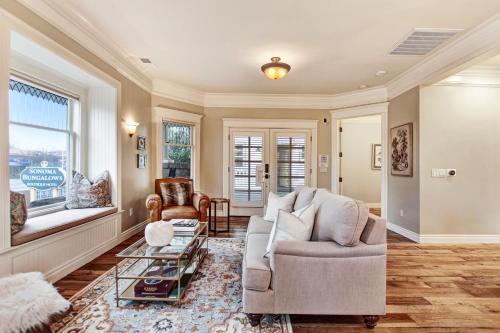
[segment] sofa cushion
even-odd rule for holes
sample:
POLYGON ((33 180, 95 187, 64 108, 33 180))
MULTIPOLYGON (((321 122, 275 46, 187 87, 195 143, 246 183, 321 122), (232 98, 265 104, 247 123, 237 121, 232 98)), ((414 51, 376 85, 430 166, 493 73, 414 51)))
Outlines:
POLYGON ((161 193, 163 201, 163 204, 165 208, 172 206, 191 206, 192 202, 193 186, 191 180, 186 182, 166 182, 160 184, 161 193))
POLYGON ((71 228, 100 218, 117 212, 117 208, 113 207, 107 207, 103 208, 95 208, 68 210, 61 211, 28 219, 23 229, 11 237, 11 244, 14 246, 29 242, 58 232, 66 230, 71 228))
POLYGON ((267 246, 265 256, 268 256, 271 251, 272 243, 283 240, 287 240, 308 241, 310 240, 315 218, 315 209, 313 204, 309 204, 309 205, 297 211, 290 213, 280 210, 276 221, 273 226, 267 246))
POLYGON ((312 187, 303 186, 298 188, 297 189, 296 187, 295 192, 297 192, 297 196, 294 205, 293 210, 295 211, 300 210, 300 209, 305 207, 311 203, 314 197, 315 191, 316 193, 316 188, 312 187))
POLYGON ((112 202, 110 188, 110 179, 109 172, 105 171, 97 177, 94 181, 90 181, 86 176, 73 170, 73 175, 68 194, 68 199, 66 205, 66 209, 80 209, 87 208, 108 207, 112 207, 112 202))
POLYGON ((312 236, 312 240, 334 240, 339 244, 345 246, 354 246, 359 243, 361 234, 367 222, 369 211, 368 207, 362 202, 351 198, 330 193, 324 193, 318 189, 316 196, 320 195, 319 199, 313 199, 313 204, 319 204, 315 220, 315 224, 312 236))
POLYGON ((194 219, 198 218, 198 211, 192 206, 171 206, 173 207, 168 207, 163 209, 161 213, 161 216, 162 220, 179 219, 194 219))
POLYGON ((269 236, 268 234, 248 234, 247 238, 243 263, 243 287, 246 289, 260 291, 267 291, 271 282, 271 273, 269 259, 264 257, 269 236))
POLYGON ((287 212, 292 212, 296 196, 296 193, 294 192, 289 193, 283 196, 278 196, 280 195, 270 192, 268 198, 266 212, 264 218, 265 220, 274 222, 276 220, 279 210, 283 210, 287 212))
POLYGON ((247 235, 250 234, 270 234, 273 224, 272 222, 264 220, 264 219, 260 216, 255 215, 250 217, 249 223, 247 229, 247 235))

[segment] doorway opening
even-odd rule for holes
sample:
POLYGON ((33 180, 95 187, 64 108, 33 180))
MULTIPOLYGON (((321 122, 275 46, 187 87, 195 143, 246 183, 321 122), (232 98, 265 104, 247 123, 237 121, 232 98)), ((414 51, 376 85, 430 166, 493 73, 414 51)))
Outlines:
POLYGON ((332 165, 332 192, 363 201, 383 218, 387 218, 387 183, 388 139, 387 118, 388 102, 331 111, 332 121, 332 165))
POLYGON ((366 203, 370 209, 374 210, 380 214, 381 204, 381 184, 382 178, 381 171, 382 167, 381 126, 381 115, 341 119, 338 136, 340 149, 338 162, 339 174, 339 194, 360 200, 366 203))

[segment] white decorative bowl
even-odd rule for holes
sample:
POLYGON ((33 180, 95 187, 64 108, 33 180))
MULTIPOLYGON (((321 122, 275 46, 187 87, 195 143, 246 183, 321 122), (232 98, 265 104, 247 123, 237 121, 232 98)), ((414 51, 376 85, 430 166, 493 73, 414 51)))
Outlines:
POLYGON ((174 235, 174 231, 173 227, 169 222, 165 221, 160 221, 147 224, 145 230, 145 239, 147 243, 151 246, 160 247, 168 245, 172 240, 174 235))

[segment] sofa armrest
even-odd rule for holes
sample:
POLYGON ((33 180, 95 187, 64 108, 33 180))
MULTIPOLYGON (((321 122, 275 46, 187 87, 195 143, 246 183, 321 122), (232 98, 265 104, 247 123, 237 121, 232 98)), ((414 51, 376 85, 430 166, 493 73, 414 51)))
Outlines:
POLYGON ((380 217, 373 214, 369 214, 368 220, 366 225, 361 235, 360 240, 365 243, 370 245, 381 244, 387 244, 387 224, 386 220, 380 217))
POLYGON ((146 200, 146 207, 148 210, 149 214, 149 222, 159 221, 161 218, 162 199, 161 198, 158 194, 149 194, 146 200))
POLYGON ((194 192, 193 195, 192 200, 194 208, 199 212, 199 220, 203 222, 207 221, 208 218, 207 211, 209 207, 210 203, 210 198, 206 195, 200 192, 194 192))

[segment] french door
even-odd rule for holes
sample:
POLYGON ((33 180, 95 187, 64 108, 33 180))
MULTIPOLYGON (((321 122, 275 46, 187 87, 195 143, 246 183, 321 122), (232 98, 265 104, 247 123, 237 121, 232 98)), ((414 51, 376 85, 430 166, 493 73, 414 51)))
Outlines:
POLYGON ((311 172, 311 130, 283 129, 230 129, 230 144, 229 187, 232 207, 235 208, 234 213, 242 215, 261 213, 270 191, 283 195, 293 191, 297 186, 309 185, 311 172))

